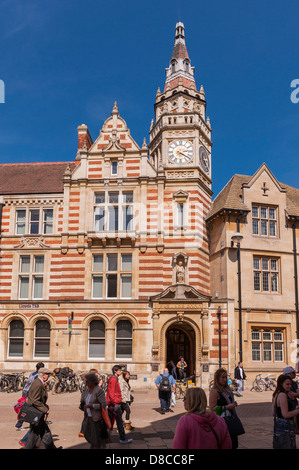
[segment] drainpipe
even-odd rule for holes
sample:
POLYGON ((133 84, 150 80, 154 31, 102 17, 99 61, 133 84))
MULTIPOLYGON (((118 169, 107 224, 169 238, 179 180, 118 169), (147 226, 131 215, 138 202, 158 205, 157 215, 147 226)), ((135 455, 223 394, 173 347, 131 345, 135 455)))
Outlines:
POLYGON ((298 279, 297 262, 297 258, 296 237, 296 223, 299 219, 299 217, 295 217, 297 218, 295 219, 292 227, 293 231, 293 243, 294 263, 294 272, 295 292, 295 300, 296 320, 296 336, 298 342, 299 340, 299 316, 298 295, 298 279))
MULTIPOLYGON (((243 363, 243 354, 242 333, 242 296, 241 275, 241 258, 240 247, 240 243, 238 243, 237 246, 237 251, 238 273, 238 298, 239 320, 239 361, 243 363)), ((240 232, 240 222, 238 218, 237 223, 237 232, 240 232)))

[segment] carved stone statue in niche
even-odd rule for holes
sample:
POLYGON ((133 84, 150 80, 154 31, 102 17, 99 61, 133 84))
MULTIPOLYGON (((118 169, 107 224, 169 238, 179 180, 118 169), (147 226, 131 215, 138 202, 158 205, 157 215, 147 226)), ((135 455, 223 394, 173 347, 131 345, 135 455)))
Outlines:
POLYGON ((184 283, 185 281, 185 268, 182 260, 179 260, 176 267, 176 282, 179 283, 184 283))

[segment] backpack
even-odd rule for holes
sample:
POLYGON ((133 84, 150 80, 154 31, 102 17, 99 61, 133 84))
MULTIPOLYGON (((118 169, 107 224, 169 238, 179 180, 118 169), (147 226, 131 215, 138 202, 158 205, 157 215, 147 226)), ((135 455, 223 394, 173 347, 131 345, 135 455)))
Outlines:
POLYGON ((170 392, 171 390, 171 386, 169 378, 169 376, 165 376, 161 374, 160 374, 162 378, 160 383, 159 386, 159 390, 163 392, 170 392))
POLYGON ((26 403, 27 399, 27 397, 25 396, 17 400, 17 404, 14 405, 14 410, 17 414, 18 415, 24 403, 26 403))

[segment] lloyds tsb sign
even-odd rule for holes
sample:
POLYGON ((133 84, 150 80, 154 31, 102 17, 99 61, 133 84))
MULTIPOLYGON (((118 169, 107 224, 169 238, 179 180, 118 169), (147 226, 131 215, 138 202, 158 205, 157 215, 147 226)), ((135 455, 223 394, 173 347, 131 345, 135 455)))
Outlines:
POLYGON ((3 80, 0 80, 0 103, 5 103, 5 85, 3 80))

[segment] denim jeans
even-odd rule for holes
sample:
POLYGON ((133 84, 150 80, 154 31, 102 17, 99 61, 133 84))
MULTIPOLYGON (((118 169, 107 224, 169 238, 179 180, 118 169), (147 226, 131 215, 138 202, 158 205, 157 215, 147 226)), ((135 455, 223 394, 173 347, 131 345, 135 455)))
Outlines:
MULTIPOLYGON (((113 410, 115 412, 116 416, 115 420, 116 420, 117 427, 119 435, 119 439, 121 440, 125 440, 126 438, 126 436, 123 424, 122 413, 121 404, 115 404, 113 410)), ((110 419, 114 420, 111 414, 110 419)), ((111 413, 108 407, 108 410, 109 414, 111 413)))
POLYGON ((163 392, 159 391, 159 397, 162 411, 163 410, 169 410, 170 408, 171 395, 171 391, 169 392, 163 392))

